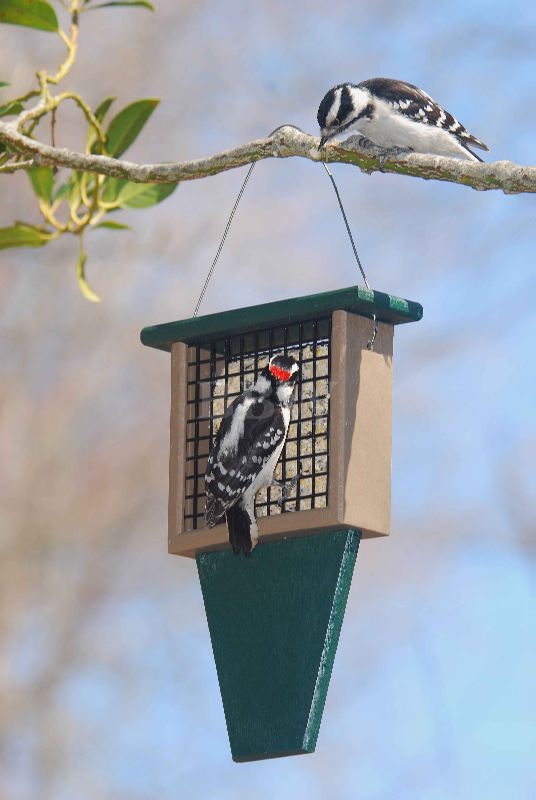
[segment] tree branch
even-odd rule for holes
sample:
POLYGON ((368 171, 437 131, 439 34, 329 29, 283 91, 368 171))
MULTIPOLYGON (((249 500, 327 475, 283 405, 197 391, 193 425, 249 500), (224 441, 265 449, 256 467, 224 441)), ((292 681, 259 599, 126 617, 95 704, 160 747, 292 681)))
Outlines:
POLYGON ((19 129, 19 118, 9 122, 0 122, 0 141, 4 141, 11 149, 42 164, 122 178, 139 183, 169 183, 203 178, 266 158, 279 157, 301 157, 316 161, 324 160, 328 163, 344 163, 353 165, 368 173, 378 171, 449 182, 472 187, 477 190, 499 189, 508 194, 529 193, 536 192, 536 167, 517 165, 509 161, 482 163, 421 154, 415 154, 389 159, 383 164, 374 151, 367 147, 364 138, 353 137, 345 142, 328 144, 322 151, 318 151, 318 138, 304 133, 292 126, 282 126, 270 136, 206 158, 193 161, 142 165, 105 156, 78 153, 62 148, 52 147, 24 135, 19 129))
POLYGON ((24 170, 37 166, 36 161, 32 159, 20 161, 10 162, 0 165, 0 173, 13 173, 17 171, 24 170))

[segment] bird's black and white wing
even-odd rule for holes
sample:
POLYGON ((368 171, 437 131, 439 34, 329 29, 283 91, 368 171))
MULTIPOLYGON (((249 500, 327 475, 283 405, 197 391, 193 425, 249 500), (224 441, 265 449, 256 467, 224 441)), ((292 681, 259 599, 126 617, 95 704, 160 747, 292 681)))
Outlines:
POLYGON ((206 499, 205 520, 208 527, 215 526, 227 510, 239 500, 249 488, 262 487, 264 474, 270 478, 285 441, 289 415, 289 410, 273 404, 268 398, 256 396, 250 392, 235 400, 226 411, 219 428, 208 461, 205 479, 206 499))
POLYGON ((390 105, 393 110, 413 120, 439 128, 455 136, 463 146, 470 145, 488 151, 489 147, 470 133, 466 129, 453 115, 446 111, 427 93, 412 84, 392 79, 382 78, 374 78, 357 83, 357 88, 363 88, 367 90, 376 98, 384 101, 390 105))

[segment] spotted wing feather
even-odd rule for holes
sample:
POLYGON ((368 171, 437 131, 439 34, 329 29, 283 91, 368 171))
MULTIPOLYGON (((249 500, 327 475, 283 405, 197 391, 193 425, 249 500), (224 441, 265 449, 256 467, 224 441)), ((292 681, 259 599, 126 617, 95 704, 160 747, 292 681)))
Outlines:
POLYGON ((470 144, 478 148, 488 151, 489 147, 466 130, 464 126, 451 114, 443 109, 425 92, 412 84, 392 79, 376 78, 361 82, 358 86, 369 90, 376 96, 390 104, 395 110, 413 120, 442 128, 457 137, 463 145, 470 144))

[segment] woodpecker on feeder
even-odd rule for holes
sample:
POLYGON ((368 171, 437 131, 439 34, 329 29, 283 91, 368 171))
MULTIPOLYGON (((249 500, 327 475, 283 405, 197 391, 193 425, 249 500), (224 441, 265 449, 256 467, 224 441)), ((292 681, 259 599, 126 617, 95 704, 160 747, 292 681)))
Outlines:
POLYGON ((411 152, 431 154, 482 161, 469 147, 469 145, 488 151, 489 147, 473 135, 453 116, 442 108, 426 93, 413 84, 386 78, 373 78, 357 84, 343 83, 329 90, 319 106, 317 118, 321 134, 320 148, 324 146, 326 142, 346 131, 356 130, 379 148, 399 154, 411 152))
POLYGON ((283 488, 283 497, 296 481, 298 476, 285 485, 273 478, 274 470, 285 443, 289 425, 293 390, 300 368, 293 357, 280 354, 273 356, 263 370, 254 386, 237 397, 225 412, 208 458, 205 480, 206 497, 205 520, 208 527, 214 527, 225 514, 231 547, 237 556, 242 549, 247 557, 258 542, 258 530, 254 512, 254 503, 257 492, 264 487, 275 485, 283 488))

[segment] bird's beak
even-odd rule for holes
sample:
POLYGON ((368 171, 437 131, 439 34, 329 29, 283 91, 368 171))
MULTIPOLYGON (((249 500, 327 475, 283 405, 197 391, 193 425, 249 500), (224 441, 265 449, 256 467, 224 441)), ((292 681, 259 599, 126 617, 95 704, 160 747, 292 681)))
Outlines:
POLYGON ((323 148, 326 143, 329 139, 330 137, 327 135, 322 135, 320 139, 319 149, 323 148))

